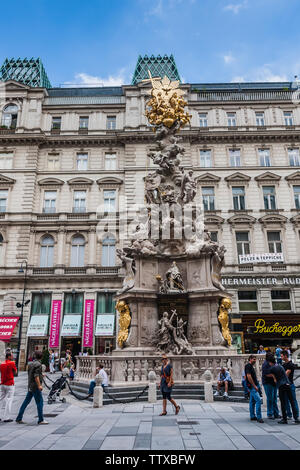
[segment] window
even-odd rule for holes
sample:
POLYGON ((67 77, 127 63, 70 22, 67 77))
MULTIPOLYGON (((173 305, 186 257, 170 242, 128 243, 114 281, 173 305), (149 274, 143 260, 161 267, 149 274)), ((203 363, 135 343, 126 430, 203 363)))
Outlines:
POLYGON ((8 194, 8 190, 0 190, 0 212, 6 212, 7 202, 8 194))
POLYGON ((86 212, 86 191, 74 191, 74 199, 73 212, 76 213, 81 213, 86 212))
POLYGON ((103 195, 104 193, 104 212, 116 212, 116 190, 104 190, 103 195))
POLYGON ((54 240, 52 236, 47 235, 42 238, 41 242, 40 253, 40 267, 53 267, 54 257, 54 240))
POLYGON ((64 297, 64 314, 82 314, 83 312, 83 294, 79 293, 66 293, 64 297))
POLYGON ((13 167, 13 152, 1 152, 0 155, 0 169, 12 169, 13 167))
POLYGON ((293 124, 293 116, 292 112, 288 111, 290 112, 284 112, 284 117, 285 125, 288 126, 292 126, 293 124))
POLYGON ((288 150, 289 162, 290 166, 300 166, 299 149, 297 148, 289 148, 288 150))
POLYGON ((206 211, 210 211, 215 210, 215 200, 214 187, 202 187, 202 195, 204 210, 206 211))
POLYGON ((212 241, 217 243, 218 241, 218 232, 216 231, 212 232, 210 232, 210 237, 212 241))
POLYGON ((17 123, 18 107, 14 104, 8 104, 3 110, 2 116, 2 120, 1 125, 11 129, 15 129, 17 125, 17 123))
POLYGON ((32 315, 39 314, 50 314, 51 308, 51 294, 32 293, 32 304, 31 313, 32 315))
POLYGON ((111 237, 108 237, 103 240, 102 245, 102 263, 101 261, 102 266, 107 266, 105 267, 112 266, 110 267, 115 266, 115 242, 116 244, 115 239, 111 237))
POLYGON ((229 127, 233 127, 236 126, 236 113, 227 113, 227 124, 229 127))
POLYGON ((207 113, 198 113, 199 119, 199 126, 202 127, 206 127, 208 126, 207 113))
MULTIPOLYGON (((2 234, 0 234, 0 265, 4 265, 4 240, 2 234)), ((1 302, 0 304, 1 306, 1 302)))
POLYGON ((43 212, 46 213, 55 213, 56 211, 56 205, 57 191, 45 191, 44 196, 44 203, 43 212))
POLYGON ((276 209, 275 191, 275 187, 273 186, 266 186, 264 187, 263 187, 264 207, 267 210, 272 210, 276 209))
POLYGON ((57 154, 48 154, 48 169, 51 170, 59 170, 60 168, 59 155, 57 154))
POLYGON ((117 158, 115 153, 106 153, 105 156, 105 170, 116 170, 117 168, 117 158))
POLYGON ((271 166, 270 159, 270 153, 269 149, 259 149, 258 152, 259 156, 259 160, 260 166, 266 167, 270 167, 271 166))
POLYGON ((83 171, 88 169, 88 154, 86 153, 78 153, 76 159, 76 166, 77 170, 83 171))
POLYGON ((88 129, 89 117, 80 117, 79 120, 79 129, 88 129))
POLYGON ((203 167, 207 168, 208 167, 212 167, 212 161, 211 154, 211 150, 200 150, 200 166, 203 167))
POLYGON ((290 292, 287 290, 272 290, 271 293, 272 309, 274 312, 277 311, 291 311, 291 309, 290 292))
POLYGON ((52 129, 55 130, 60 130, 61 128, 61 117, 52 117, 52 129))
POLYGON ((116 128, 116 116, 107 116, 106 129, 109 130, 115 130, 116 128))
POLYGON ((262 112, 257 112, 255 113, 256 115, 256 125, 259 126, 264 126, 265 124, 264 117, 264 113, 262 112))
POLYGON ((71 264, 70 262, 71 267, 83 267, 84 265, 85 240, 83 236, 79 235, 72 237, 71 256, 71 264))
POLYGON ((240 167, 241 165, 241 159, 240 150, 231 149, 229 150, 230 162, 230 166, 235 167, 240 167))
POLYGON ((293 186, 294 193, 294 197, 295 205, 296 209, 300 209, 300 186, 293 186))
POLYGON ((111 293, 98 293, 97 296, 97 314, 114 314, 115 312, 115 302, 113 298, 115 294, 111 293))
POLYGON ((245 188, 243 187, 234 187, 232 188, 233 200, 233 204, 234 210, 245 210, 245 188))
POLYGON ((238 255, 246 255, 250 254, 250 249, 249 232, 236 232, 236 237, 237 251, 238 255))
POLYGON ((269 253, 282 253, 282 249, 281 232, 279 231, 268 231, 267 234, 268 243, 269 253))
POLYGON ((241 312, 245 312, 249 311, 250 312, 254 311, 258 311, 257 295, 257 291, 238 291, 239 309, 241 312))

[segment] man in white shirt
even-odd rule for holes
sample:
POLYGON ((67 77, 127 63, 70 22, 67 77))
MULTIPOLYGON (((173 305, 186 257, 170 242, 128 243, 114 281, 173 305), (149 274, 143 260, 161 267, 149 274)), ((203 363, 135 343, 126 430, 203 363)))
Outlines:
MULTIPOLYGON (((104 369, 104 367, 101 363, 99 366, 100 367, 96 369, 96 375, 100 375, 102 378, 102 384, 101 384, 103 388, 108 387, 108 377, 104 369)), ((90 382, 89 389, 89 395, 93 396, 94 389, 96 385, 95 379, 90 382)))

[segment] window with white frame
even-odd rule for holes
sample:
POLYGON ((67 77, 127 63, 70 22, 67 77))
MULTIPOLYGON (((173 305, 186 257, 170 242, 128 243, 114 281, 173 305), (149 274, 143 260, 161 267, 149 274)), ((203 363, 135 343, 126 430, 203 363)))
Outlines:
POLYGON ((102 266, 107 267, 111 266, 109 267, 115 266, 116 254, 116 249, 115 244, 116 246, 116 240, 112 237, 107 237, 103 240, 102 245, 102 260, 101 262, 102 266))
POLYGON ((295 207, 296 209, 300 209, 300 186, 293 186, 294 195, 295 207))
POLYGON ((7 207, 8 191, 9 190, 0 190, 0 212, 6 212, 7 207))
POLYGON ((117 168, 117 158, 116 153, 105 153, 105 170, 116 170, 117 168))
POLYGON ((84 190, 75 190, 74 193, 73 208, 73 212, 76 213, 81 213, 86 212, 86 191, 84 190))
POLYGON ((59 154, 48 154, 48 161, 47 159, 48 165, 47 164, 48 170, 58 170, 60 169, 60 165, 59 154))
POLYGON ((299 148, 289 148, 288 151, 289 162, 290 166, 300 166, 299 148))
POLYGON ((77 153, 76 160, 76 166, 77 170, 83 171, 88 169, 88 154, 86 153, 77 153))
POLYGON ((12 169, 13 167, 13 152, 0 152, 0 169, 12 169))
POLYGON ((258 149, 259 161, 260 166, 265 167, 269 167, 271 166, 270 159, 270 150, 268 149, 258 149))
POLYGON ((202 187, 202 197, 204 209, 206 211, 210 211, 215 210, 215 196, 214 187, 202 187))
POLYGON ((281 232, 279 231, 268 231, 267 234, 268 243, 269 253, 274 253, 274 254, 278 253, 282 253, 282 247, 281 232))
POLYGON ((239 311, 244 312, 249 312, 258 311, 257 293, 258 292, 254 290, 248 291, 240 290, 239 292, 238 290, 239 311))
POLYGON ((236 239, 237 251, 238 255, 246 255, 250 254, 250 245, 249 232, 236 232, 235 235, 236 235, 236 239))
POLYGON ((288 126, 292 126, 293 124, 293 115, 291 111, 287 111, 285 112, 284 113, 284 117, 285 125, 288 126))
POLYGON ((14 104, 9 104, 3 109, 2 116, 1 125, 11 129, 15 129, 17 124, 18 108, 18 106, 14 104))
POLYGON ((233 167, 240 167, 241 165, 241 156, 240 149, 230 149, 229 152, 230 162, 230 166, 233 167))
POLYGON ((85 244, 85 240, 83 236, 79 235, 77 235, 72 238, 71 253, 71 261, 70 266, 73 267, 83 267, 84 265, 85 244))
POLYGON ((264 126, 265 124, 264 112, 257 112, 255 113, 256 115, 256 125, 259 126, 264 126))
POLYGON ((46 213, 55 213, 56 211, 56 207, 57 191, 45 191, 44 194, 44 201, 43 212, 46 213))
POLYGON ((276 209, 275 189, 275 186, 264 186, 263 188, 264 208, 267 210, 272 210, 276 209))
POLYGON ((106 129, 109 130, 115 130, 116 128, 116 116, 107 116, 106 125, 106 129))
POLYGON ((40 267, 53 267, 54 261, 54 241, 53 237, 49 235, 45 235, 41 240, 40 253, 40 267))
POLYGON ((79 119, 79 129, 88 129, 89 117, 84 116, 80 116, 79 119))
POLYGON ((103 191, 104 203, 104 212, 116 212, 116 190, 105 190, 103 191))
POLYGON ((204 168, 212 167, 212 159, 211 150, 200 150, 200 166, 204 168))
POLYGON ((208 120, 207 116, 208 117, 207 113, 198 113, 199 119, 199 126, 202 127, 207 127, 208 125, 208 120))
POLYGON ((271 290, 272 309, 274 312, 279 311, 291 311, 291 306, 290 291, 288 290, 271 290))
POLYGON ((60 130, 61 128, 61 117, 54 117, 56 116, 52 117, 52 129, 55 130, 60 130))
POLYGON ((232 190, 233 200, 233 204, 234 210, 238 210, 237 211, 241 210, 245 210, 245 188, 243 187, 233 187, 232 190))
POLYGON ((227 123, 228 127, 235 127, 236 125, 236 113, 232 112, 231 113, 227 113, 227 123))

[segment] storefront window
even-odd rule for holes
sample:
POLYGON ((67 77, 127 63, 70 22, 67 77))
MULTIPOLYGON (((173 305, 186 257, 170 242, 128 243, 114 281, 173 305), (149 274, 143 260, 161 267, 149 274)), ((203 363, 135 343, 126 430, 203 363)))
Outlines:
POLYGON ((68 294, 65 294, 64 309, 64 314, 82 314, 83 312, 83 294, 77 293, 72 293, 68 294))
POLYGON ((247 312, 258 311, 257 296, 257 292, 255 291, 239 291, 238 294, 239 306, 239 310, 243 312, 247 312))
POLYGON ((32 315, 41 314, 50 314, 51 306, 51 294, 42 294, 38 293, 40 294, 33 294, 32 297, 32 309, 31 313, 32 315))
POLYGON ((273 311, 291 311, 290 291, 286 290, 272 290, 271 292, 272 308, 273 311))
POLYGON ((114 294, 112 293, 98 293, 97 298, 97 314, 111 313, 115 313, 115 302, 113 299, 114 294))

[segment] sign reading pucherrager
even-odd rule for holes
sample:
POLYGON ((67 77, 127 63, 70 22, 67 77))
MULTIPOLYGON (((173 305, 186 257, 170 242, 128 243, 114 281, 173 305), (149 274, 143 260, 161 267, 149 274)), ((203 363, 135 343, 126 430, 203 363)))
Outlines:
POLYGON ((283 253, 266 253, 262 254, 253 254, 239 255, 239 260, 240 264, 263 263, 280 262, 284 262, 284 260, 283 253))

